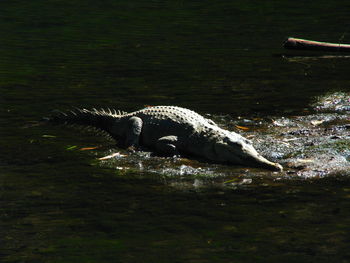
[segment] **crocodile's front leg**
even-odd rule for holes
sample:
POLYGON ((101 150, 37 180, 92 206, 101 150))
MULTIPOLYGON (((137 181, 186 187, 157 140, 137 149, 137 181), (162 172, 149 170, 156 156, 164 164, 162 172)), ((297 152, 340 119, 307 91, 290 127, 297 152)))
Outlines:
POLYGON ((134 116, 134 117, 129 118, 126 123, 125 135, 125 139, 124 144, 125 148, 129 148, 138 147, 143 123, 141 118, 137 117, 134 116))

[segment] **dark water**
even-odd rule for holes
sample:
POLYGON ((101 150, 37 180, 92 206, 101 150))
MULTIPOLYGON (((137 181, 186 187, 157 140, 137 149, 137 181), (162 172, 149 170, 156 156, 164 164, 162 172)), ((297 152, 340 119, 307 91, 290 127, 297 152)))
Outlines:
MULTIPOLYGON (((316 97, 335 92, 349 92, 350 77, 348 73, 349 59, 345 57, 288 59, 282 55, 291 55, 281 48, 282 41, 288 36, 335 42, 350 42, 348 15, 350 3, 345 1, 294 2, 290 1, 69 1, 0 1, 0 132, 0 261, 5 262, 350 262, 349 240, 350 214, 350 182, 345 168, 336 175, 307 179, 296 176, 294 172, 278 175, 265 172, 182 161, 149 159, 145 168, 142 155, 118 162, 100 162, 96 159, 118 150, 105 138, 64 128, 39 125, 37 121, 54 110, 75 107, 109 107, 129 111, 148 105, 179 105, 203 113, 209 113, 223 124, 239 116, 244 119, 267 118, 279 121, 315 113, 310 105, 316 97), (81 148, 100 146, 97 150, 80 151, 81 148)), ((339 151, 344 156, 349 153, 346 133, 339 151)), ((336 112, 332 115, 346 123, 347 110, 340 119, 336 112)), ((278 124, 272 136, 278 132, 278 124)))

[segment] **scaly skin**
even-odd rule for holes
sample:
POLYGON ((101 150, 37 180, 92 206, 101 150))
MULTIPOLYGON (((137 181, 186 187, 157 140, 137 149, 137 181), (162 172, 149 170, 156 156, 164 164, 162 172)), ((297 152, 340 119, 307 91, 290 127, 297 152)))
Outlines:
POLYGON ((263 168, 276 171, 282 171, 282 167, 280 164, 271 162, 264 158, 255 150, 250 141, 238 134, 221 128, 215 124, 212 120, 207 119, 193 111, 184 108, 173 106, 154 106, 130 113, 118 112, 114 111, 78 109, 67 113, 61 113, 49 120, 55 122, 88 126, 94 127, 102 130, 106 132, 116 139, 120 146, 127 147, 133 147, 144 146, 154 150, 159 153, 173 156, 182 153, 200 157, 216 162, 235 164, 246 166, 263 168))

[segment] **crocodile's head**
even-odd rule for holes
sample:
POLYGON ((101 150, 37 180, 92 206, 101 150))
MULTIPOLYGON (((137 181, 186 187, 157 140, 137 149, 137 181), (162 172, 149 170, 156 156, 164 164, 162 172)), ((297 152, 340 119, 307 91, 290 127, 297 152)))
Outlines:
POLYGON ((245 165, 253 167, 259 167, 275 171, 282 171, 283 169, 280 164, 271 162, 259 154, 252 145, 251 142, 243 137, 234 135, 235 136, 228 135, 216 141, 214 145, 214 149, 216 157, 219 161, 235 164, 245 165))

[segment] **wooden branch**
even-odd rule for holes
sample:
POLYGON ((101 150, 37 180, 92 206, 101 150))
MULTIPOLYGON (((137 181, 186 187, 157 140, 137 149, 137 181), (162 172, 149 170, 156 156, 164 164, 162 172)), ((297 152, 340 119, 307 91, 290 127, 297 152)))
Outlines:
POLYGON ((350 52, 350 45, 348 44, 341 44, 322 42, 308 40, 295 38, 290 37, 283 43, 283 47, 287 49, 305 50, 318 51, 323 51, 342 52, 350 52))

